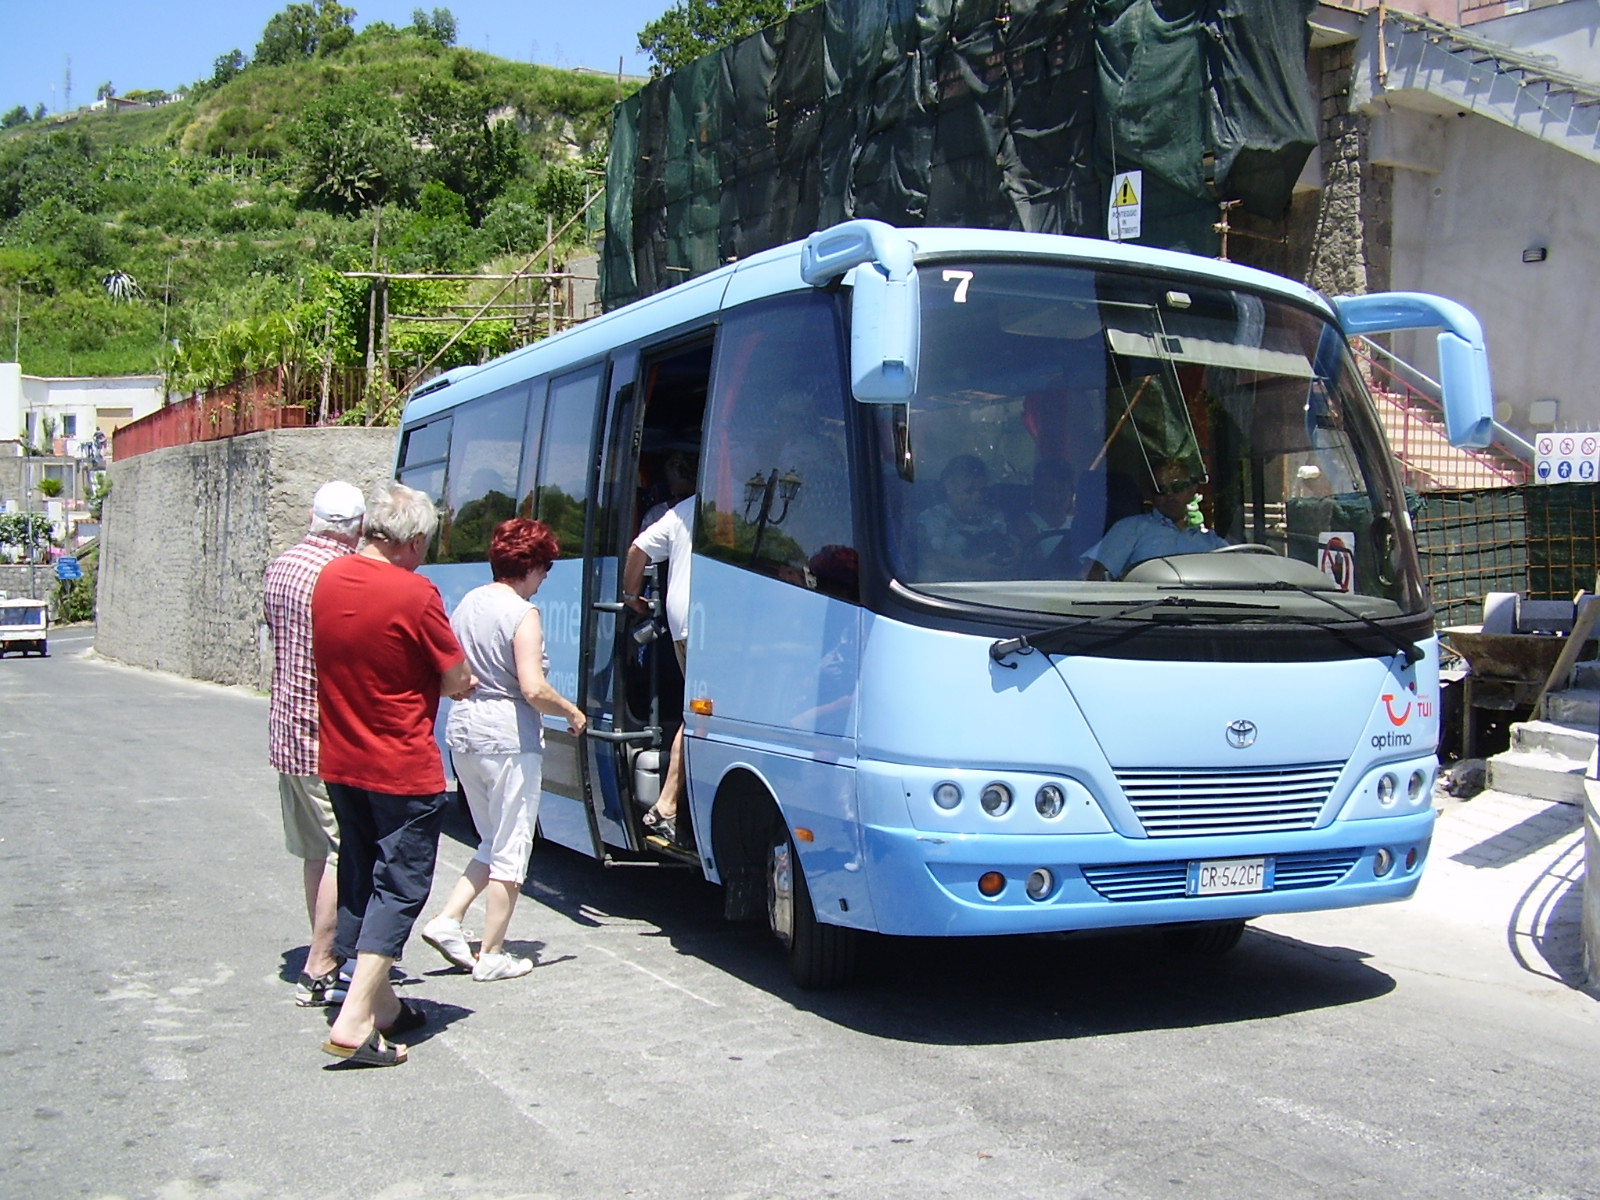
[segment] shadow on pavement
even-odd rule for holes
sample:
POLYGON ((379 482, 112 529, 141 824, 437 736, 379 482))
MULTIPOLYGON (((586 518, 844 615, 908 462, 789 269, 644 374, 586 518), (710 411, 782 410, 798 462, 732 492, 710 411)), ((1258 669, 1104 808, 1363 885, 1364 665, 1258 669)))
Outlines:
POLYGON ((737 979, 834 1022, 872 1035, 928 1044, 1010 1043, 1234 1023, 1365 1002, 1393 991, 1395 980, 1368 964, 1363 951, 1315 945, 1251 928, 1234 952, 1219 958, 1169 951, 1160 934, 1149 929, 1116 934, 943 939, 872 938, 864 956, 870 965, 857 986, 835 992, 806 992, 793 985, 782 952, 763 924, 732 924, 721 916, 721 890, 690 871, 640 868, 610 869, 561 847, 539 843, 524 894, 574 919, 594 926, 640 921, 640 936, 666 938, 679 953, 696 957, 737 979))

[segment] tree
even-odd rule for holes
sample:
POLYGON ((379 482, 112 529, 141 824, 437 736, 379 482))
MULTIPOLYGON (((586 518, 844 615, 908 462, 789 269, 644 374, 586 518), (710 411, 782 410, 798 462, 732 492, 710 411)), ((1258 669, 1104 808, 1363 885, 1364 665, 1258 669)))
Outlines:
POLYGON ((817 0, 675 0, 673 7, 656 20, 646 25, 638 36, 638 47, 654 61, 656 73, 675 70, 703 54, 712 52, 785 17, 790 11, 811 7, 817 0))
POLYGON ((425 177, 437 180, 464 199, 472 224, 479 224, 490 205, 522 168, 522 148, 512 121, 490 119, 495 102, 485 89, 466 87, 438 79, 425 80, 405 105, 404 123, 414 142, 427 147, 422 156, 422 169, 425 177))
POLYGON ((70 208, 87 211, 97 207, 102 174, 97 154, 87 132, 80 128, 72 131, 63 130, 10 144, 0 155, 0 219, 10 219, 53 198, 70 208))
POLYGON ((48 477, 39 480, 36 485, 37 490, 46 498, 54 498, 59 496, 63 489, 63 482, 58 478, 48 477))
POLYGON ((17 105, 0 116, 0 129, 9 129, 27 123, 32 119, 26 107, 22 105, 17 105))
POLYGON ((17 547, 26 561, 37 558, 38 551, 50 545, 51 527, 48 517, 41 513, 0 513, 0 546, 17 547))
POLYGON ((109 81, 101 83, 97 88, 96 93, 96 100, 107 100, 113 98, 117 95, 116 87, 109 81))
POLYGON ((432 39, 447 47, 454 45, 457 35, 457 22, 450 10, 445 8, 433 8, 431 16, 422 8, 417 8, 413 10, 411 29, 416 35, 432 39))
POLYGON ((296 154, 299 186, 308 203, 347 216, 381 203, 409 198, 416 188, 417 154, 391 100, 366 84, 351 81, 331 89, 309 103, 290 134, 296 154))
POLYGON ((282 65, 333 53, 349 44, 354 37, 351 25, 357 12, 332 0, 312 0, 312 3, 292 3, 270 19, 255 50, 254 60, 264 65, 282 65))
POLYGON ((248 62, 241 51, 236 48, 214 59, 214 69, 210 82, 212 86, 219 87, 229 82, 242 73, 248 62))

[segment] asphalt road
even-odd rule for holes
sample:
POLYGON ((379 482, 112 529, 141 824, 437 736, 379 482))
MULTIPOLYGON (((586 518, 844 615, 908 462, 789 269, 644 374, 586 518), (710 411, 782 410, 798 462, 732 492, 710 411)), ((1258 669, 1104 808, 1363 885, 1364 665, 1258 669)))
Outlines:
MULTIPOLYGON (((0 1012, 0 1195, 11 1197, 317 1197, 395 1200, 438 1197, 1081 1197, 1085 1198, 1600 1197, 1600 1003, 1570 983, 1575 977, 1573 815, 1510 798, 1446 810, 1422 892, 1405 905, 1266 921, 1222 960, 1170 956, 1155 936, 882 945, 872 980, 847 994, 799 993, 763 932, 722 923, 718 891, 681 870, 605 870, 575 854, 540 845, 510 940, 541 963, 526 979, 479 986, 414 940, 401 994, 423 999, 433 1019, 398 1070, 340 1071, 319 1050, 327 1014, 291 1002, 305 941, 298 865, 283 853, 262 696, 133 670, 88 657, 90 629, 57 630, 51 659, 0 660, 0 1012)), ((470 855, 459 822, 441 844, 441 892, 470 855)))

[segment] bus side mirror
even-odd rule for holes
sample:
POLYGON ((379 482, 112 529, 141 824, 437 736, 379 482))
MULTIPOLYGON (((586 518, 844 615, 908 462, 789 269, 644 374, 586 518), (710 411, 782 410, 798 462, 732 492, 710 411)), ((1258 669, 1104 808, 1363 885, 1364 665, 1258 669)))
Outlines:
POLYGON ((920 297, 912 243, 904 232, 883 222, 863 219, 846 222, 811 235, 802 246, 801 276, 810 286, 825 287, 849 271, 852 288, 850 373, 852 392, 858 401, 870 403, 904 403, 915 393, 920 349, 920 297))
POLYGON ((903 403, 911 399, 916 390, 920 344, 920 300, 917 273, 911 268, 906 278, 896 280, 886 276, 876 264, 864 264, 856 268, 853 276, 850 369, 852 392, 858 401, 869 403, 903 403))
POLYGON ((1491 443, 1494 434, 1492 390, 1482 327, 1475 315, 1459 303, 1425 293, 1379 293, 1335 298, 1332 302, 1346 337, 1404 329, 1441 328, 1437 341, 1441 395, 1448 439, 1453 446, 1482 449, 1491 443))

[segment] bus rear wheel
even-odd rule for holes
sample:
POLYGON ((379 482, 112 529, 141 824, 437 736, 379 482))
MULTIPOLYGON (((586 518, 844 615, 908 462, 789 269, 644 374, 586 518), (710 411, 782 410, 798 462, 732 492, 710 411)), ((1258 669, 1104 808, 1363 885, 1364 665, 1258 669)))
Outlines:
POLYGON ((786 829, 779 829, 771 840, 766 875, 769 926, 785 948, 794 983, 805 989, 839 988, 853 982, 859 973, 861 934, 858 930, 822 923, 817 919, 802 866, 786 829))
POLYGON ((1179 952, 1213 956, 1220 956, 1232 950, 1240 941, 1246 925, 1245 920, 1206 922, 1167 928, 1162 931, 1164 939, 1169 949, 1179 952))

